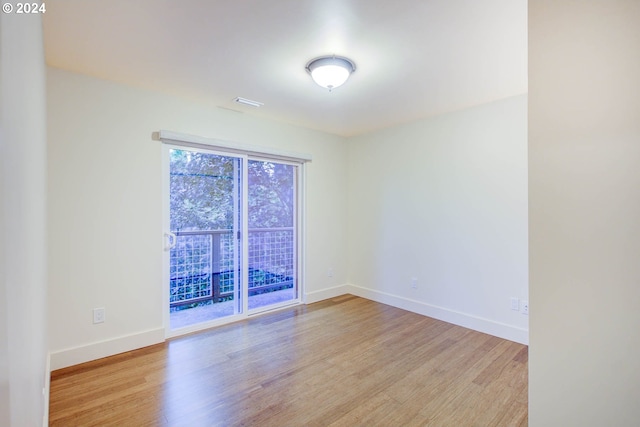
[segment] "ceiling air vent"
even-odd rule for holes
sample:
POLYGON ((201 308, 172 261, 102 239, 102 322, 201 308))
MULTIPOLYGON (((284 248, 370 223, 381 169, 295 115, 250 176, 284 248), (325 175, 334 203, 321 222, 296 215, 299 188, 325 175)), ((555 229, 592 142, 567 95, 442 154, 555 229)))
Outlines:
POLYGON ((238 103, 254 107, 260 107, 264 105, 263 103, 256 101, 240 97, 236 97, 234 101, 238 103))

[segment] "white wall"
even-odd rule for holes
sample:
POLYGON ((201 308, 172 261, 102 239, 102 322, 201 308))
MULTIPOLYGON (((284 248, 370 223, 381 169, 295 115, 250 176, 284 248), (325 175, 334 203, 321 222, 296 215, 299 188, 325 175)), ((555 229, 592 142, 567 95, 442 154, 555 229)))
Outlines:
POLYGON ((314 160, 307 165, 307 237, 306 290, 308 301, 341 292, 337 287, 346 284, 346 147, 342 138, 191 102, 184 100, 50 68, 48 72, 49 180, 49 255, 50 267, 49 326, 53 369, 146 345, 163 339, 161 143, 151 140, 152 132, 163 129, 231 141, 311 154, 314 160), (97 325, 92 324, 93 307, 105 307, 107 322, 97 325), (334 268, 335 276, 328 278, 326 272, 329 267, 334 268))
POLYGON ((353 292, 377 300, 520 342, 527 342, 528 317, 510 309, 510 297, 526 299, 528 295, 527 256, 527 97, 523 95, 484 105, 349 139, 349 281, 354 287, 353 292), (411 289, 411 277, 417 277, 417 289, 411 289))
POLYGON ((529 0, 529 173, 530 215, 530 285, 531 307, 529 374, 529 426, 638 426, 640 417, 640 11, 640 1, 605 0, 595 1, 529 0))
POLYGON ((0 426, 37 426, 46 424, 48 393, 42 393, 48 383, 46 327, 46 210, 45 196, 46 180, 45 75, 41 22, 40 15, 19 15, 1 13, 0 18, 0 202, 0 353, 0 426))

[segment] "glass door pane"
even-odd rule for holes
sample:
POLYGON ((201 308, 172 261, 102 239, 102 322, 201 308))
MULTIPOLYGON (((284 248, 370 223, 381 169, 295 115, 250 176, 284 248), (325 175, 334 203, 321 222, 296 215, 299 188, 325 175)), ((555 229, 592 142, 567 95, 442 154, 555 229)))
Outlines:
POLYGON ((247 164, 248 188, 248 307, 250 311, 283 305, 299 300, 297 273, 297 235, 296 231, 297 215, 296 190, 298 166, 274 161, 249 160, 247 164))
POLYGON ((242 312, 241 295, 240 252, 241 204, 241 176, 242 158, 219 155, 203 151, 176 148, 169 150, 169 214, 173 245, 169 250, 169 291, 170 329, 182 328, 238 314, 242 312))

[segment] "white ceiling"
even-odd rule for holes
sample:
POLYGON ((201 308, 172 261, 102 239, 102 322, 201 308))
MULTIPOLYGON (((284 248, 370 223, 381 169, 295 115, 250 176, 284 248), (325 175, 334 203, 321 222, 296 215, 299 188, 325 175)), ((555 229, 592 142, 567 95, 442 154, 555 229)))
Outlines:
POLYGON ((527 0, 107 0, 48 0, 44 23, 46 61, 51 66, 140 87, 172 94, 227 108, 345 136, 355 135, 445 112, 480 104, 527 92, 527 0), (330 93, 313 82, 304 67, 309 60, 324 54, 347 56, 356 63, 357 70, 345 84, 330 93), (237 104, 232 100, 238 96, 263 102, 264 106, 258 109, 237 104))

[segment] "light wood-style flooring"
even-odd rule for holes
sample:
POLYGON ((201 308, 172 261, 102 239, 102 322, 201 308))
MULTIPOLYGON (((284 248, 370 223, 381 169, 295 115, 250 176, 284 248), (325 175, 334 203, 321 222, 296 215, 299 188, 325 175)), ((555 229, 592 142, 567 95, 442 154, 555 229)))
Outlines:
POLYGON ((347 295, 305 306, 298 306, 190 335, 172 339, 165 343, 52 372, 50 402, 50 426, 61 426, 437 426, 527 426, 528 350, 525 346, 357 297, 347 295))

